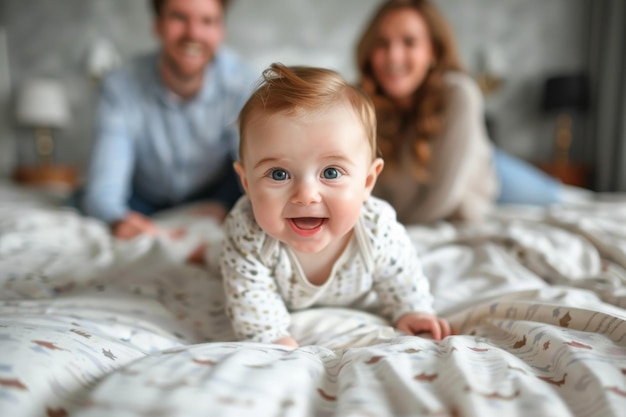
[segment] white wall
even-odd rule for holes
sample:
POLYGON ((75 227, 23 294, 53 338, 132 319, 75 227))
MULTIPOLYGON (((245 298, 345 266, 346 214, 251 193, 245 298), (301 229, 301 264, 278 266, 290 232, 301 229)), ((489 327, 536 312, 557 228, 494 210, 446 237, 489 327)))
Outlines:
POLYGON ((326 67, 339 71, 350 81, 356 81, 355 62, 355 54, 356 42, 374 9, 380 4, 379 0, 235 0, 227 15, 228 38, 226 42, 242 53, 259 73, 273 62, 281 62, 287 65, 308 65, 326 67))

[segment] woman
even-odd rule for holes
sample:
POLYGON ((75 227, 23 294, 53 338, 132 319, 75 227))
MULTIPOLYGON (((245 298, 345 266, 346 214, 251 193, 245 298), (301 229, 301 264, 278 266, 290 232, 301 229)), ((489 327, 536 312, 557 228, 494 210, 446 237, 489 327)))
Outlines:
POLYGON ((406 224, 429 222, 443 219, 478 220, 485 216, 497 202, 547 205, 558 201, 561 184, 528 164, 493 148, 486 131, 482 95, 476 83, 464 72, 449 25, 435 6, 426 0, 389 0, 380 7, 365 30, 358 45, 357 56, 362 88, 371 96, 377 109, 379 146, 385 160, 385 169, 379 178, 374 194, 390 202, 397 211, 399 220, 406 224))

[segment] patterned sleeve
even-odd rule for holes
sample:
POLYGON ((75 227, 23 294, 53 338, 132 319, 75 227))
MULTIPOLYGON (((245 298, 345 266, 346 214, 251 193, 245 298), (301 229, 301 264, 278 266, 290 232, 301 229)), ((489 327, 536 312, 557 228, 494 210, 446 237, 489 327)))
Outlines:
POLYGON ((416 249, 412 243, 404 226, 397 221, 395 212, 389 204, 379 199, 370 198, 366 204, 365 219, 373 250, 375 267, 373 274, 373 286, 380 300, 383 315, 391 318, 394 324, 403 315, 410 312, 421 312, 434 313, 433 302, 429 282, 423 271, 416 249))
POLYGON ((235 334, 239 339, 265 343, 270 343, 289 335, 290 316, 272 274, 273 267, 263 262, 260 253, 266 236, 254 220, 249 202, 244 196, 232 210, 225 223, 225 236, 221 253, 220 264, 226 299, 226 312, 231 321, 235 334))

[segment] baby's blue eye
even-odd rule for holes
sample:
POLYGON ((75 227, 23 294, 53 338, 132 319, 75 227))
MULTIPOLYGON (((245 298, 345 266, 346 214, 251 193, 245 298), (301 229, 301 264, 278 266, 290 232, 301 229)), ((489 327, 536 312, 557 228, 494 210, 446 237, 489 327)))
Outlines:
POLYGON ((272 170, 271 177, 274 180, 279 181, 283 181, 287 179, 288 179, 288 175, 286 171, 279 169, 272 170))
POLYGON ((326 179, 335 179, 339 177, 340 175, 339 171, 335 168, 326 168, 323 173, 323 177, 326 179))

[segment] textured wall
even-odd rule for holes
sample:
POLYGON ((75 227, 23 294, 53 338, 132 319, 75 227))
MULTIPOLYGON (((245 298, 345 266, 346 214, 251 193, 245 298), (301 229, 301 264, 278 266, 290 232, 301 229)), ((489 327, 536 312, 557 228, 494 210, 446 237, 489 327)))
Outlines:
MULTIPOLYGON (((461 51, 469 70, 476 70, 479 56, 486 51, 506 74, 503 88, 486 101, 495 123, 495 140, 510 151, 525 157, 549 156, 551 151, 549 119, 539 114, 538 107, 542 78, 551 72, 577 70, 586 66, 588 29, 587 16, 588 0, 436 0, 450 20, 458 37, 461 51)), ((98 89, 86 76, 84 66, 88 47, 101 36, 113 42, 123 57, 155 46, 146 0, 1 0, 8 42, 13 88, 30 77, 49 76, 60 79, 69 91, 74 120, 72 126, 59 134, 59 160, 75 164, 84 170, 91 144, 94 107, 98 89)), ((354 81, 354 43, 370 13, 381 0, 236 0, 228 14, 228 43, 242 52, 258 72, 274 61, 327 66, 338 70, 354 81)), ((32 158, 29 141, 17 140, 20 161, 32 158)), ((19 140, 28 136, 28 132, 15 128, 15 135, 19 140)), ((6 158, 0 158, 0 164, 9 164, 6 158)), ((0 172, 8 171, 5 165, 0 172)))
MULTIPOLYGON (((543 79, 548 75, 559 73, 586 70, 588 64, 589 6, 587 0, 475 0, 462 2, 453 0, 439 0, 442 8, 451 21, 458 36, 460 48, 470 69, 476 67, 476 60, 482 50, 493 51, 502 65, 506 75, 503 87, 498 93, 488 97, 486 102, 489 112, 494 115, 495 126, 495 140, 504 147, 516 154, 529 157, 549 157, 552 151, 553 119, 548 118, 539 111, 543 79)), ((580 117, 580 126, 575 126, 577 131, 583 131, 586 118, 580 117)), ((573 152, 580 156, 584 153, 579 145, 573 152)))
POLYGON ((8 52, 6 36, 6 31, 4 27, 4 0, 0 0, 0 178, 7 175, 14 159, 13 157, 15 150, 13 133, 9 117, 10 100, 11 90, 11 78, 8 60, 8 52))
MULTIPOLYGON (((9 46, 10 64, 14 90, 31 77, 50 77, 60 80, 67 90, 71 104, 73 121, 71 125, 57 134, 57 161, 74 164, 83 170, 86 165, 92 138, 93 115, 98 91, 87 75, 85 69, 87 53, 90 47, 97 39, 103 37, 113 42, 124 57, 155 45, 151 35, 150 16, 144 0, 30 0, 26 2, 19 0, 4 0, 5 22, 9 46)), ((30 131, 15 126, 16 146, 16 160, 28 162, 34 158, 30 131)))

